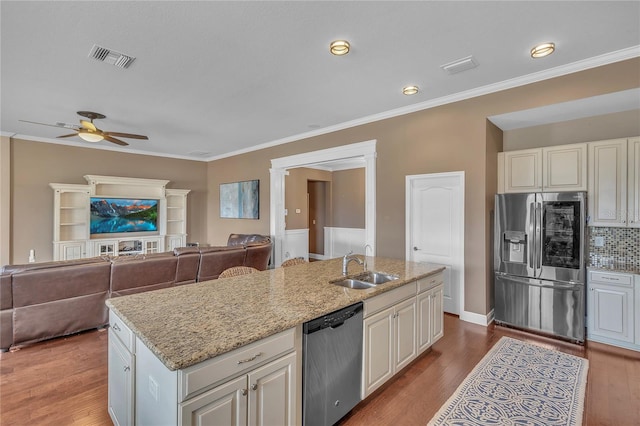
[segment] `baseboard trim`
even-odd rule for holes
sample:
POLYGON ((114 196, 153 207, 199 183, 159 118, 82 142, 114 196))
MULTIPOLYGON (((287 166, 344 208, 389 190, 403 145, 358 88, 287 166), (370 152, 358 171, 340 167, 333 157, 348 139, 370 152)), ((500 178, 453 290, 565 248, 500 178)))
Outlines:
POLYGON ((460 319, 464 321, 484 326, 488 326, 494 319, 494 310, 492 309, 489 313, 485 315, 467 311, 462 311, 460 315, 460 319))

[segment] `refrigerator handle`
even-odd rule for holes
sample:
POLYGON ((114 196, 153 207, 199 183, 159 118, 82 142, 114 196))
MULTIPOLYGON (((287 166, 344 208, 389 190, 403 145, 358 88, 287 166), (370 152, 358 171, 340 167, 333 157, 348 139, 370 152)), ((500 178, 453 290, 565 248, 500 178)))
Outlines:
POLYGON ((541 229, 542 219, 542 203, 536 203, 536 209, 535 207, 536 215, 536 226, 535 234, 536 256, 537 259, 536 264, 536 269, 538 269, 539 275, 541 274, 542 260, 542 256, 543 252, 542 245, 541 229))
POLYGON ((534 203, 529 204, 529 221, 528 240, 529 268, 534 268, 534 261, 535 243, 532 239, 533 234, 534 236, 535 216, 534 207, 534 203))

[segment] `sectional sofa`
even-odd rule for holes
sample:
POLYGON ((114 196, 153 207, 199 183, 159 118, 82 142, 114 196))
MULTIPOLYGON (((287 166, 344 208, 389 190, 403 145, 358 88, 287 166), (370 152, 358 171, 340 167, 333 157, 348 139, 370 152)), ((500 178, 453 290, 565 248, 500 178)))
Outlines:
POLYGON ((215 247, 183 247, 170 252, 141 256, 102 257, 74 260, 4 266, 0 271, 0 349, 5 350, 9 348, 104 326, 108 323, 108 311, 104 302, 109 298, 215 279, 224 270, 233 266, 250 266, 260 270, 268 269, 272 245, 269 237, 255 234, 230 234, 227 246, 215 247))

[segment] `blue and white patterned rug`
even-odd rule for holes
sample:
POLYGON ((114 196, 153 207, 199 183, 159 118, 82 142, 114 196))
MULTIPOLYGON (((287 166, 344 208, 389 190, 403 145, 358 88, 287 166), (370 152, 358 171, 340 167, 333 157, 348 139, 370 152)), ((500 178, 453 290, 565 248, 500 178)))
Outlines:
POLYGON ((537 426, 564 425, 582 425, 582 419, 587 378, 588 360, 503 336, 500 341, 488 352, 428 424, 434 425, 533 425, 537 426))

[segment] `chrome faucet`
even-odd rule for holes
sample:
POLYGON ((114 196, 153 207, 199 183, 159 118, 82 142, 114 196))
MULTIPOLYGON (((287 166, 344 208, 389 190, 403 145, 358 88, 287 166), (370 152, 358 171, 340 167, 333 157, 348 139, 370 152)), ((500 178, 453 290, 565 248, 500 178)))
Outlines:
POLYGON ((364 263, 363 261, 359 259, 356 255, 353 254, 353 251, 351 251, 343 257, 342 266, 342 272, 343 276, 347 276, 348 274, 348 264, 352 261, 356 261, 359 265, 363 265, 364 263))
POLYGON ((365 244, 364 249, 364 265, 363 265, 365 273, 367 270, 367 249, 370 249, 373 253, 373 251, 372 247, 368 244, 365 244))

